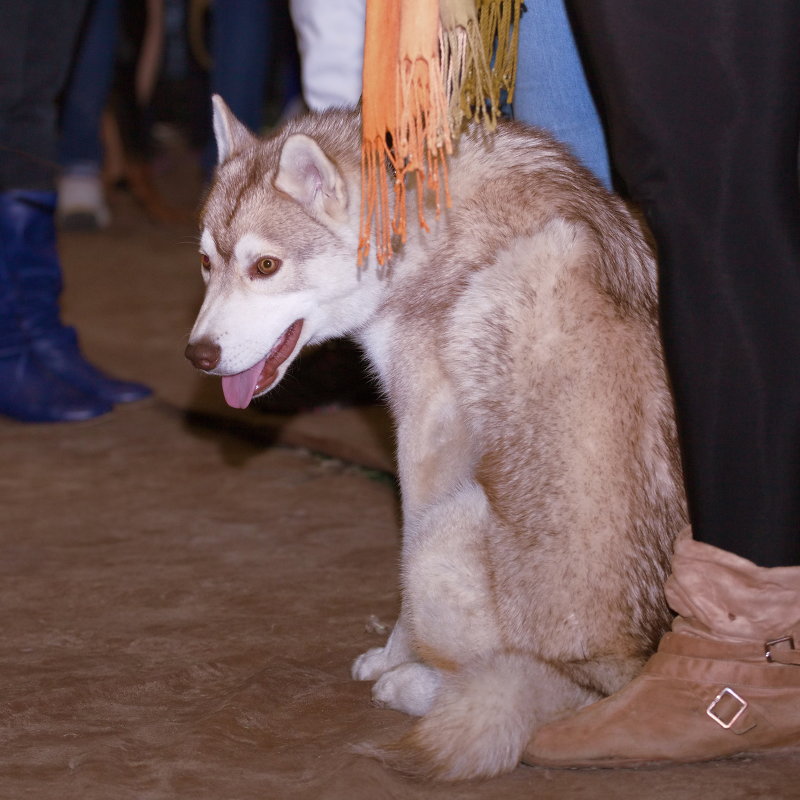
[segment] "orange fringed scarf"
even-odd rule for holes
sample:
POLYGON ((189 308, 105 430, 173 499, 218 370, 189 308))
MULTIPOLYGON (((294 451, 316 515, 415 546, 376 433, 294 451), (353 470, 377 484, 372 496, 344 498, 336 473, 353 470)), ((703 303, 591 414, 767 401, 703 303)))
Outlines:
POLYGON ((387 143, 387 133, 396 130, 397 109, 396 94, 397 86, 396 69, 399 44, 400 0, 368 0, 367 5, 362 92, 361 216, 359 240, 359 264, 363 263, 369 250, 371 226, 375 224, 377 231, 377 258, 380 264, 385 263, 391 253, 389 204, 385 164, 386 160, 399 176, 398 162, 387 143))
POLYGON ((492 130, 499 115, 502 90, 510 101, 513 90, 521 0, 400 0, 367 0, 362 106, 362 199, 359 249, 359 264, 364 262, 369 251, 372 226, 376 231, 376 259, 382 265, 392 256, 391 234, 405 238, 406 224, 405 180, 413 172, 418 182, 418 214, 420 226, 426 228, 422 207, 424 187, 433 191, 438 215, 442 194, 448 203, 446 159, 465 119, 477 118, 492 130), (394 174, 394 211, 391 215, 386 176, 387 163, 394 174))

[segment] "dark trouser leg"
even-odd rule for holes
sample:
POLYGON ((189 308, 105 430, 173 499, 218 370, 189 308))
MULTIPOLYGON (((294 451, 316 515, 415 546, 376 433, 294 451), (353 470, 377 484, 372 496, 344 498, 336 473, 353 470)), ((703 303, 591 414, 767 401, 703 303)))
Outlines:
POLYGON ((65 82, 85 6, 87 0, 6 0, 2 7, 2 24, 0 28, 0 190, 19 189, 49 190, 55 187, 57 130, 56 123, 56 100, 65 82))
POLYGON ((795 0, 702 0, 572 0, 571 11, 607 117, 612 157, 633 199, 642 204, 659 245, 663 337, 677 404, 694 537, 767 566, 800 564, 800 202, 797 167, 800 96, 800 6, 795 0))

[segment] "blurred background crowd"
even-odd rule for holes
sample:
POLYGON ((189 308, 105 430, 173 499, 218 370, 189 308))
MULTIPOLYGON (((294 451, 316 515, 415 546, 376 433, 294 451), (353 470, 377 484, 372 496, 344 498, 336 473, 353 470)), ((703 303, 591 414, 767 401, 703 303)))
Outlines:
POLYGON ((198 166, 207 176, 216 159, 210 122, 210 92, 220 91, 238 115, 257 132, 305 108, 301 88, 297 41, 286 0, 168 0, 91 0, 80 36, 79 46, 61 102, 59 160, 62 171, 59 183, 58 218, 61 225, 75 230, 107 227, 111 217, 107 195, 118 187, 130 191, 154 222, 180 220, 185 212, 169 206, 159 193, 153 174, 177 143, 195 152, 198 166))

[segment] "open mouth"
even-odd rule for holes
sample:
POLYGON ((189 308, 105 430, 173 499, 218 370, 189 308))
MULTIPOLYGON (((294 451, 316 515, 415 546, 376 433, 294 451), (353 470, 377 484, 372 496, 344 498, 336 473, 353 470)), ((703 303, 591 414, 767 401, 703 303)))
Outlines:
POLYGON ((298 342, 304 321, 300 319, 291 324, 279 338, 268 354, 251 368, 240 373, 222 377, 222 386, 225 399, 230 406, 236 408, 247 408, 253 397, 266 391, 276 381, 279 368, 289 357, 293 352, 298 342))

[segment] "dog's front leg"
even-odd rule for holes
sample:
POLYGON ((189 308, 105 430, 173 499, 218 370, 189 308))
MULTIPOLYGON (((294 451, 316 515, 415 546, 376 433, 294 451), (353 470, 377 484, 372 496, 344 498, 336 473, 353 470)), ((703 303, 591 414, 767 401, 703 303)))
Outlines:
POLYGON ((416 716, 426 714, 432 704, 440 683, 440 674, 438 670, 418 662, 410 646, 407 629, 402 613, 384 647, 374 648, 356 658, 352 668, 352 677, 357 680, 376 680, 372 693, 373 701, 376 705, 393 709, 416 716))
POLYGON ((415 660, 411 646, 404 615, 402 612, 389 637, 385 646, 371 649, 359 656, 353 664, 351 671, 352 677, 356 680, 376 680, 398 665, 415 660))

